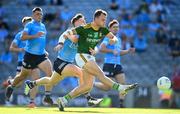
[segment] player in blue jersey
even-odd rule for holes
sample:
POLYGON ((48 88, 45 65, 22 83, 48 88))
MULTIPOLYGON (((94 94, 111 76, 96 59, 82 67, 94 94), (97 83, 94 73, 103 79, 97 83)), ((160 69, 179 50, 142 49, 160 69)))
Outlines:
MULTIPOLYGON (((112 43, 111 42, 108 38, 104 38, 101 44, 100 45, 100 51, 104 53, 105 53, 104 63, 103 70, 106 76, 108 76, 110 78, 115 79, 118 83, 125 84, 125 75, 123 71, 123 69, 121 65, 121 56, 129 53, 133 53, 135 52, 135 48, 131 48, 127 50, 121 50, 121 40, 118 36, 119 26, 119 24, 117 20, 112 20, 109 24, 108 26, 110 31, 115 35, 117 36, 118 40, 118 42, 114 44, 112 43)), ((106 90, 106 91, 111 89, 111 88, 104 84, 99 82, 100 83, 96 82, 95 85, 97 87, 101 89, 106 90)), ((124 95, 120 94, 119 95, 120 103, 120 107, 124 107, 123 103, 124 99, 124 95)))
MULTIPOLYGON (((54 85, 58 83, 60 81, 69 76, 73 76, 78 77, 80 81, 79 85, 86 83, 87 87, 87 92, 92 88, 93 84, 94 83, 92 83, 94 79, 92 76, 87 76, 90 78, 86 78, 86 79, 85 83, 83 77, 84 76, 80 68, 73 64, 75 57, 75 56, 77 52, 77 48, 78 44, 77 43, 73 43, 70 39, 64 37, 64 35, 71 29, 69 29, 66 31, 60 36, 58 45, 55 48, 56 51, 58 51, 58 55, 56 60, 54 62, 54 71, 52 76, 51 77, 51 78, 44 77, 35 81, 31 81, 27 80, 26 83, 29 87, 30 88, 32 88, 36 86, 48 84, 54 85)), ((74 27, 80 26, 85 24, 85 20, 83 15, 81 14, 77 14, 72 18, 71 22, 74 27)), ((90 105, 95 105, 99 104, 102 100, 103 99, 96 99, 90 96, 90 94, 86 93, 85 94, 86 97, 88 101, 89 106, 90 105)))
MULTIPOLYGON (((46 45, 46 29, 45 25, 41 22, 43 16, 43 12, 41 8, 39 7, 35 7, 32 11, 32 16, 33 20, 25 25, 21 38, 21 40, 26 40, 26 46, 24 47, 25 53, 23 60, 23 66, 20 73, 17 75, 16 75, 12 84, 13 85, 8 86, 6 90, 6 98, 8 101, 10 97, 13 92, 14 87, 15 87, 21 82, 28 77, 28 76, 32 69, 38 68, 43 71, 46 75, 48 77, 50 77, 52 74, 52 66, 50 60, 47 58, 46 53, 45 47, 46 45)), ((44 101, 45 102, 49 104, 53 104, 53 102, 50 96, 50 92, 52 88, 52 86, 48 85, 46 85, 45 88, 46 91, 44 101)))
MULTIPOLYGON (((18 63, 16 71, 17 71, 16 74, 19 74, 21 70, 22 66, 22 64, 24 53, 24 48, 26 44, 26 41, 22 41, 21 38, 22 32, 24 31, 22 31, 18 32, 15 36, 15 37, 10 46, 10 51, 18 53, 18 63)), ((35 99, 37 92, 37 88, 38 87, 34 88, 30 91, 30 102, 28 106, 28 107, 33 108, 35 107, 34 99, 35 99)), ((31 72, 30 76, 31 75, 33 80, 38 79, 39 77, 39 71, 36 67, 34 70, 33 68, 31 72)), ((25 25, 25 24, 31 21, 32 21, 32 17, 25 17, 22 19, 22 23, 24 27, 25 25)), ((7 83, 12 84, 14 79, 11 79, 7 81, 9 82, 7 83)), ((21 83, 19 83, 18 86, 23 84, 21 83)))
MULTIPOLYGON (((10 51, 15 52, 19 53, 18 54, 18 65, 16 70, 17 72, 15 73, 19 74, 21 70, 22 64, 24 53, 24 48, 26 44, 26 41, 22 41, 21 39, 22 33, 24 31, 22 31, 18 32, 15 36, 15 37, 12 42, 10 46, 10 51)), ((25 17, 22 19, 22 23, 24 27, 25 25, 25 24, 31 21, 32 21, 32 17, 25 17)))

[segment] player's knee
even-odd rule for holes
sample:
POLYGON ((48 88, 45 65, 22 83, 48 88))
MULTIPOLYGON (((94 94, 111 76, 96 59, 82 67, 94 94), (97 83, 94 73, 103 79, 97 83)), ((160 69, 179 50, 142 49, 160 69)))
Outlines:
POLYGON ((81 70, 78 70, 74 72, 74 75, 78 77, 82 78, 83 75, 81 70))

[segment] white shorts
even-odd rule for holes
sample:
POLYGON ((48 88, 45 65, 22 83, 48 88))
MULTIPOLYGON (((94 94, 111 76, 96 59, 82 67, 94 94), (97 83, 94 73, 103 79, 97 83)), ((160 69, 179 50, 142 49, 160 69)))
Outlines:
POLYGON ((86 64, 84 63, 87 63, 89 61, 95 61, 95 57, 89 54, 81 53, 77 53, 75 57, 76 64, 81 68, 86 64))

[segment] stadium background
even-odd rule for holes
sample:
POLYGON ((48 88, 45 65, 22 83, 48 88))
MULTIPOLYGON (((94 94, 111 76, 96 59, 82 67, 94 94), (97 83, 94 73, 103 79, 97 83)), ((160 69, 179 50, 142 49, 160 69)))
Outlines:
MULTIPOLYGON (((179 24, 178 22, 180 18, 179 12, 180 12, 180 0, 156 0, 158 3, 152 2, 155 0, 89 0, 1 0, 0 3, 0 78, 1 87, 0 92, 0 105, 6 104, 7 105, 11 105, 4 101, 4 83, 7 78, 15 75, 17 62, 17 55, 8 51, 11 42, 17 32, 22 29, 21 21, 22 17, 31 15, 31 11, 34 6, 41 6, 44 12, 44 17, 43 21, 47 28, 48 33, 47 38, 47 51, 49 52, 49 56, 52 62, 53 62, 56 57, 56 53, 53 51, 53 47, 57 44, 58 37, 69 25, 70 19, 75 13, 80 12, 85 15, 87 22, 90 22, 93 18, 93 12, 100 7, 108 12, 108 21, 114 19, 118 19, 120 23, 120 30, 119 34, 122 38, 123 44, 122 48, 125 49, 133 45, 138 51, 133 55, 127 55, 122 57, 122 63, 126 76, 127 83, 137 82, 141 85, 138 89, 129 93, 126 98, 126 107, 159 107, 162 99, 156 86, 156 80, 163 75, 167 76, 172 79, 175 75, 180 77, 180 57, 179 59, 180 51, 179 24)), ((52 94, 55 100, 57 96, 65 94, 77 85, 76 79, 72 78, 67 78, 54 88, 52 94)), ((96 97, 103 97, 112 102, 111 106, 116 107, 118 106, 118 97, 115 91, 104 92, 94 88, 91 94, 96 97)), ((13 104, 26 105, 28 102, 28 97, 23 95, 23 87, 15 91, 12 101, 13 104)), ((86 98, 80 97, 71 102, 69 106, 86 106, 86 98)), ((41 99, 43 95, 44 89, 40 87, 39 94, 36 100, 37 105, 42 105, 41 99)), ((103 63, 103 54, 98 54, 96 58, 101 67, 103 63)), ((175 103, 173 103, 172 107, 176 107, 180 106, 180 97, 175 105, 175 103)), ((178 92, 167 93, 173 95, 179 93, 178 92)))

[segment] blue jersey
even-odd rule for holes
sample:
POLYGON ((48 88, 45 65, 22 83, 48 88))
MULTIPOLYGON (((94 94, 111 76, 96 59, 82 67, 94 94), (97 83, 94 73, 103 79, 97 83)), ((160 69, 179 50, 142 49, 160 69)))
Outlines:
POLYGON ((27 32, 29 36, 30 35, 34 35, 38 33, 38 32, 42 32, 45 33, 41 36, 40 37, 28 40, 27 41, 25 48, 25 51, 29 53, 37 55, 41 55, 45 54, 46 38, 46 29, 44 24, 40 22, 37 22, 33 20, 33 21, 30 22, 26 24, 25 29, 24 27, 24 32, 27 32))
POLYGON ((67 33, 68 30, 66 31, 61 35, 59 39, 59 44, 60 42, 64 43, 64 44, 61 50, 59 50, 58 54, 58 58, 60 58, 62 60, 69 62, 73 62, 75 58, 75 56, 77 52, 77 48, 78 44, 77 43, 73 43, 72 41, 68 39, 64 39, 63 35, 67 33))
POLYGON ((107 38, 105 37, 102 43, 100 43, 106 45, 106 47, 107 49, 116 50, 119 52, 118 55, 114 55, 113 53, 107 53, 105 54, 105 58, 104 63, 115 64, 119 64, 120 65, 121 64, 120 59, 121 59, 120 55, 121 45, 121 40, 122 39, 118 38, 118 42, 112 45, 109 44, 109 38, 107 38))
MULTIPOLYGON (((22 41, 21 38, 22 32, 24 31, 21 31, 16 34, 14 39, 13 42, 14 43, 16 44, 18 48, 24 48, 26 44, 26 41, 22 41)), ((24 52, 19 52, 18 55, 18 62, 24 61, 23 60, 24 52)))

